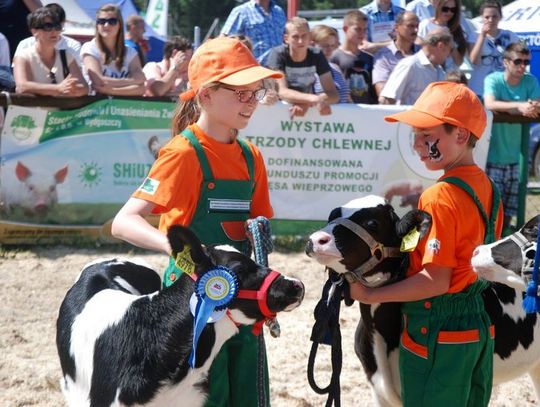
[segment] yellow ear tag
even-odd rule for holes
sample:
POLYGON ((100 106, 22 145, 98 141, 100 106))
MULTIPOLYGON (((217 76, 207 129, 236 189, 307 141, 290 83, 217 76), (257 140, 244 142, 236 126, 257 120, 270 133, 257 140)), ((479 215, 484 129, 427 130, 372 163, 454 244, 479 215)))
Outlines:
POLYGON ((420 236, 420 232, 415 228, 412 229, 412 230, 405 235, 402 239, 400 250, 400 252, 412 252, 416 247, 418 243, 420 236))
POLYGON ((185 245, 183 250, 177 253, 175 264, 177 268, 178 268, 190 276, 194 275, 195 269, 195 264, 191 257, 190 250, 189 246, 185 245))

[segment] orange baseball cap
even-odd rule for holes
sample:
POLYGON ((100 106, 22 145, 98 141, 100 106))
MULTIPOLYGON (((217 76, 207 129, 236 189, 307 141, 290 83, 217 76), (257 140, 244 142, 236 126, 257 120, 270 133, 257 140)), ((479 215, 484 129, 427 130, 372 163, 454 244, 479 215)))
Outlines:
POLYGON ((446 123, 467 129, 478 139, 482 136, 487 122, 487 118, 485 110, 479 98, 465 85, 452 82, 434 82, 429 84, 419 97, 410 110, 386 116, 385 120, 389 122, 402 122, 414 127, 425 128, 434 127, 446 123))
POLYGON ((183 101, 187 101, 195 96, 201 87, 213 82, 218 82, 229 85, 236 86, 247 85, 266 78, 282 78, 284 74, 260 66, 250 50, 243 44, 239 40, 227 37, 217 37, 217 38, 209 40, 204 43, 196 50, 191 59, 188 68, 188 77, 191 88, 179 96, 183 101))

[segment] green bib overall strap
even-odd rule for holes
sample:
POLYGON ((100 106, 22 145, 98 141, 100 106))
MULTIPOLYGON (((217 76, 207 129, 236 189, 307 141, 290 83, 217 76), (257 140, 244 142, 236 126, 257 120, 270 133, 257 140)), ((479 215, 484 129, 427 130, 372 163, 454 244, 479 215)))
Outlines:
MULTIPOLYGON (((194 231, 203 244, 209 245, 214 244, 228 244, 243 252, 248 252, 248 244, 245 232, 244 225, 250 214, 252 195, 255 183, 253 179, 254 169, 254 161, 249 147, 243 142, 239 142, 248 166, 249 180, 222 180, 214 178, 208 159, 200 143, 191 130, 187 129, 180 134, 192 144, 199 161, 203 177, 200 195, 193 218, 188 226, 194 231)), ((175 267, 174 260, 171 258, 165 274, 164 284, 167 286, 173 283, 178 277, 179 270, 175 267)))
MULTIPOLYGON (((247 240, 244 226, 246 221, 250 216, 252 195, 255 187, 254 174, 254 158, 247 143, 237 140, 242 150, 248 168, 249 180, 229 180, 215 179, 207 157, 200 142, 190 130, 186 129, 181 133, 191 144, 195 150, 203 176, 200 195, 193 218, 188 226, 195 232, 203 244, 228 244, 243 252, 247 252, 247 240)), ((265 355, 258 338, 251 333, 252 326, 242 326, 239 333, 228 340, 220 350, 210 369, 210 392, 204 407, 259 406, 270 406, 269 394, 268 369, 266 359, 260 364, 259 355, 265 355)), ((175 260, 171 258, 164 276, 164 285, 169 286, 177 279, 182 271, 175 266, 175 260)))
POLYGON ((455 185, 459 187, 469 194, 477 206, 484 221, 486 228, 484 240, 484 244, 494 243, 496 239, 495 232, 495 226, 500 203, 500 192, 491 179, 490 178, 493 194, 493 202, 491 216, 488 218, 486 213, 479 199, 472 188, 465 182, 461 179, 456 177, 447 177, 440 180, 439 182, 446 182, 455 185))

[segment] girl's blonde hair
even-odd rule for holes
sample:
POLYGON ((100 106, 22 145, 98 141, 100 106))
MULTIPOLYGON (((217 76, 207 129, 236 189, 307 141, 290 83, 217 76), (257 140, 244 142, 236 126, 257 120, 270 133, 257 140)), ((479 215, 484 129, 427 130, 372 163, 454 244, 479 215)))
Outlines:
POLYGON ((125 51, 124 36, 124 23, 120 9, 115 4, 105 4, 99 8, 96 14, 96 43, 104 58, 105 65, 107 65, 113 60, 111 51, 106 46, 97 29, 97 18, 101 12, 114 12, 118 20, 119 30, 116 39, 114 49, 115 58, 113 59, 118 70, 121 70, 124 62, 125 51))
MULTIPOLYGON (((190 125, 196 122, 200 118, 201 107, 199 97, 199 93, 192 98, 185 101, 179 99, 173 115, 171 127, 171 136, 173 137, 179 134, 190 125)), ((214 82, 204 86, 201 89, 215 88, 220 86, 220 82, 214 82)))

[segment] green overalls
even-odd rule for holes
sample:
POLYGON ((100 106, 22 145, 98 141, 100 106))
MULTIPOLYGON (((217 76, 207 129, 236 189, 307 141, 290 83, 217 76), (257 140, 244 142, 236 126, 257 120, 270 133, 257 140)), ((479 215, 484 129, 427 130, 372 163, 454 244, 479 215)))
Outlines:
MULTIPOLYGON (((242 149, 248 167, 249 181, 214 179, 208 160, 200 143, 191 131, 186 128, 181 135, 189 140, 196 152, 203 174, 201 193, 194 216, 189 226, 197 235, 203 244, 228 244, 243 252, 247 252, 247 240, 244 234, 242 240, 234 240, 226 231, 227 222, 244 222, 249 218, 252 195, 255 186, 253 155, 245 142, 237 140, 242 149)), ((252 326, 242 326, 239 333, 228 340, 219 352, 210 369, 210 392, 205 407, 242 407, 269 406, 269 392, 268 369, 263 346, 262 331, 260 338, 252 334, 252 326), (264 394, 259 394, 258 388, 264 389, 264 394)), ((183 271, 175 266, 172 257, 164 275, 164 286, 170 286, 183 271)))
MULTIPOLYGON (((403 303, 402 310, 404 325, 400 345, 400 374, 402 386, 401 396, 405 407, 479 407, 488 405, 491 393, 493 370, 494 330, 485 308, 481 293, 487 286, 487 282, 478 280, 461 293, 447 294, 423 300, 403 303)), ((489 219, 479 200, 470 186, 459 178, 449 177, 441 180, 459 186, 469 194, 477 205, 486 225, 485 243, 495 242, 495 227, 500 199, 499 191, 492 183, 493 193, 493 208, 489 219)))

